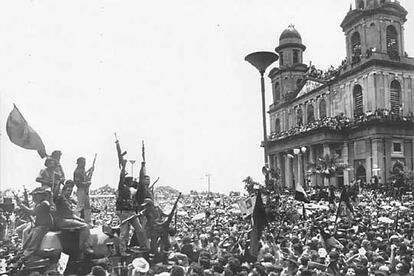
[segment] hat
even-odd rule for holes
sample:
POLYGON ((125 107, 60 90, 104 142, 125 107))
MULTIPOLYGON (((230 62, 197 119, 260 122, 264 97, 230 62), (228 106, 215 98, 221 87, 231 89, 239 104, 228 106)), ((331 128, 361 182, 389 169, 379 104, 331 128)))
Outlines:
POLYGON ((135 271, 143 273, 149 272, 148 271, 150 267, 149 264, 144 258, 140 257, 138 258, 137 258, 132 261, 132 265, 135 271))
POLYGON ((51 191, 43 187, 38 187, 34 189, 31 193, 32 195, 39 194, 46 194, 51 193, 51 191))

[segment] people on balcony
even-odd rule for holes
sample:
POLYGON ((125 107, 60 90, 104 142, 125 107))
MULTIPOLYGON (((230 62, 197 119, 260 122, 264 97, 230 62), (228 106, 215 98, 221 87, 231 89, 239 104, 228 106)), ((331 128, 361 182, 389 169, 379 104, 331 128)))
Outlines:
POLYGON ((405 115, 403 115, 402 108, 400 107, 398 112, 394 112, 387 109, 379 108, 374 111, 367 111, 359 116, 353 119, 347 117, 342 113, 334 117, 325 117, 321 119, 312 121, 302 125, 296 125, 296 126, 284 131, 275 132, 271 133, 269 139, 274 141, 275 140, 279 140, 288 137, 308 132, 313 130, 325 128, 333 130, 342 130, 346 128, 355 127, 368 122, 379 121, 379 122, 392 121, 401 121, 414 122, 414 116, 413 112, 409 112, 405 115))

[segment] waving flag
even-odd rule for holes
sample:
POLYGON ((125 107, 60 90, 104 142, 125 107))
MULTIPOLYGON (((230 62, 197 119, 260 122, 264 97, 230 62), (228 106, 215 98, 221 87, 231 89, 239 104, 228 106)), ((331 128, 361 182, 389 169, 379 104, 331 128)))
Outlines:
POLYGON ((6 130, 11 142, 23 148, 33 150, 37 150, 41 158, 43 158, 47 155, 46 152, 45 147, 40 137, 35 130, 31 127, 29 125, 23 116, 15 105, 13 109, 10 113, 8 119, 7 118, 6 130))
POLYGON ((260 242, 262 232, 266 226, 267 226, 268 222, 260 190, 259 189, 256 199, 254 207, 252 216, 253 224, 253 229, 250 234, 250 254, 253 256, 257 256, 259 251, 259 240, 260 242))

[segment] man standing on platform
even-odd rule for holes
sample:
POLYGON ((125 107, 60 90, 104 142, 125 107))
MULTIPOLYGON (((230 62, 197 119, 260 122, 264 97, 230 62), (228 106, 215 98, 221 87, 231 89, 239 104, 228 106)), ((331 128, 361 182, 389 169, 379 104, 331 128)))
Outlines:
POLYGON ((91 184, 90 180, 87 176, 87 171, 85 171, 86 159, 83 157, 79 157, 77 160, 77 167, 74 172, 73 180, 77 188, 77 198, 76 215, 84 219, 86 223, 90 224, 91 220, 91 209, 89 195, 89 188, 91 184))

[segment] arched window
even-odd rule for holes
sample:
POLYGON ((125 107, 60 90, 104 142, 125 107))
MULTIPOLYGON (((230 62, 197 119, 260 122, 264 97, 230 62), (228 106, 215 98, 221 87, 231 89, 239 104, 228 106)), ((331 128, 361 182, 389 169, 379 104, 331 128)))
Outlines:
POLYGON ((400 83, 396 80, 394 80, 391 82, 390 91, 391 110, 391 111, 397 114, 399 114, 399 109, 401 105, 401 87, 400 83))
POLYGON ((355 85, 353 91, 354 109, 354 117, 357 117, 363 113, 363 102, 362 87, 359 85, 355 85))
POLYGON ((284 63, 283 52, 280 52, 279 58, 280 62, 280 66, 282 66, 284 63))
POLYGON ((364 9, 365 5, 364 6, 364 1, 362 0, 358 3, 358 8, 360 9, 364 9))
POLYGON ((391 59, 397 59, 399 58, 398 39, 398 34, 394 26, 390 25, 389 25, 386 30, 386 37, 387 53, 391 59))
POLYGON ((352 35, 351 39, 352 53, 352 63, 356 63, 360 61, 361 59, 362 52, 361 45, 361 40, 359 32, 354 32, 352 35))
POLYGON ((302 83, 302 79, 298 79, 296 82, 297 89, 298 88, 300 87, 302 83))
POLYGON ((311 122, 315 120, 314 112, 314 108, 312 104, 310 102, 307 106, 307 122, 311 122))
POLYGON ((281 131, 280 120, 278 117, 275 122, 275 132, 277 133, 281 131))
POLYGON ((275 83, 274 92, 275 90, 274 97, 274 101, 275 103, 279 103, 281 95, 280 94, 280 86, 279 82, 277 82, 275 83))
POLYGON ((322 99, 320 102, 319 107, 320 119, 325 118, 327 116, 326 103, 325 99, 322 99))
POLYGON ((299 51, 297 50, 293 50, 293 64, 298 63, 299 63, 299 51))
POLYGON ((299 107, 297 111, 297 125, 301 126, 303 123, 302 109, 299 107))

